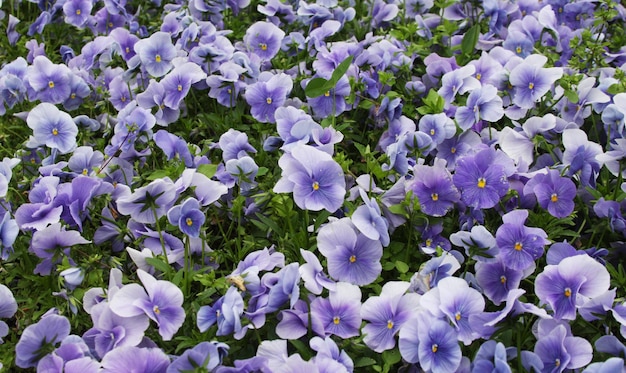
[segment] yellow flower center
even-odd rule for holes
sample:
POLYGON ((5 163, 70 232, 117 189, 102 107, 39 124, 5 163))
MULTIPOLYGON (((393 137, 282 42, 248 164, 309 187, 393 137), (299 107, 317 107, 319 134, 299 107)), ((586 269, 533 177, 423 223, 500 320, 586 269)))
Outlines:
POLYGON ((478 180, 477 185, 478 188, 485 188, 486 184, 486 179, 482 177, 481 176, 478 180))
POLYGON ((85 167, 82 172, 83 175, 87 175, 88 173, 88 171, 85 167))
POLYGON ((436 132, 435 129, 431 129, 430 131, 430 135, 433 136, 434 136, 436 132))
POLYGON ((124 96, 123 96, 120 98, 121 102, 125 102, 126 101, 126 97, 124 96))
POLYGON ((517 251, 521 251, 523 247, 523 244, 520 242, 516 242, 514 246, 514 249, 517 251))
POLYGON ((558 197, 556 193, 553 193, 550 198, 551 202, 556 203, 558 201, 558 197))
POLYGON ((268 97, 267 99, 266 97, 266 103, 269 104, 267 105, 272 104, 273 100, 272 102, 272 98, 268 97))
POLYGON ((57 128, 53 128, 52 130, 52 134, 55 136, 59 135, 57 134, 59 133, 57 128))
POLYGON ((564 295, 567 297, 571 297, 571 290, 570 288, 566 288, 564 291, 564 295))
POLYGON ((260 47, 262 51, 266 51, 267 49, 267 44, 263 43, 260 43, 259 46, 260 47))
POLYGON ((438 346, 437 344, 433 344, 431 347, 431 351, 434 353, 436 353, 438 350, 438 346))
POLYGON ((391 320, 389 320, 387 324, 387 328, 390 329, 392 329, 394 325, 393 321, 391 320))
POLYGON ((330 95, 330 91, 326 91, 324 94, 325 97, 329 97, 330 95))
POLYGON ((425 243, 426 247, 431 247, 432 243, 433 242, 431 238, 429 238, 425 240, 425 243))
POLYGON ((80 15, 81 14, 81 10, 80 9, 76 9, 75 13, 76 15, 80 15))
POLYGON ((318 182, 316 180, 314 183, 313 181, 312 187, 314 191, 320 190, 319 189, 320 187, 318 182))
POLYGON ((188 219, 187 217, 185 221, 187 225, 187 226, 191 226, 193 225, 193 221, 192 219, 188 217, 188 219))
POLYGON ((53 88, 55 87, 55 83, 53 81, 49 81, 48 86, 50 87, 48 88, 53 88))
POLYGON ((528 87, 530 90, 534 89, 534 83, 532 82, 531 81, 528 85, 528 87))
POLYGON ((130 49, 127 45, 127 47, 125 47, 125 51, 126 53, 130 53, 130 49))
POLYGON ((557 358, 556 360, 555 358, 555 366, 558 367, 559 367, 561 363, 560 361, 561 360, 557 358))
POLYGON ((180 93, 181 92, 183 88, 182 85, 179 84, 177 87, 177 89, 180 93))
POLYGON ((454 147, 453 146, 450 150, 451 153, 454 154, 455 154, 457 149, 454 147))
POLYGON ((158 63, 160 63, 162 60, 161 56, 158 54, 155 56, 155 61, 158 63))
POLYGON ((153 312, 158 315, 161 312, 158 306, 156 304, 153 308, 153 312))
POLYGON ((477 80, 481 80, 482 76, 480 73, 477 73, 475 77, 476 77, 477 80))
POLYGON ((336 326, 337 325, 340 323, 340 317, 336 316, 333 318, 333 322, 336 326))
POLYGON ((506 276, 502 275, 500 278, 500 282, 503 284, 505 284, 507 280, 506 276))
POLYGON ((433 201, 438 201, 439 197, 438 198, 438 193, 433 193, 432 192, 431 197, 433 201))
POLYGON ((70 97, 71 99, 75 99, 76 98, 76 94, 75 93, 71 93, 70 97))
POLYGON ((461 318, 461 313, 459 312, 458 311, 455 315, 456 322, 457 320, 458 322, 461 318))
POLYGON ((519 46, 516 47, 516 52, 517 54, 521 54, 522 50, 523 49, 519 46))
POLYGON ((355 255, 351 255, 349 259, 350 263, 352 263, 356 262, 356 257, 355 255))

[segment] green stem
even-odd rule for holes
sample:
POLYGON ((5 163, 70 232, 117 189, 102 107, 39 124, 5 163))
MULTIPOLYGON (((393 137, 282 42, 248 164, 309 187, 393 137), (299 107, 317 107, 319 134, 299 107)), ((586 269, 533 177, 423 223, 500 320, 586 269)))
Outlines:
POLYGON ((164 239, 162 231, 160 226, 159 219, 157 215, 156 210, 154 206, 150 207, 153 213, 153 215, 155 219, 155 223, 157 231, 158 231, 160 243, 161 245, 164 258, 169 268, 169 261, 167 257, 167 253, 164 239))

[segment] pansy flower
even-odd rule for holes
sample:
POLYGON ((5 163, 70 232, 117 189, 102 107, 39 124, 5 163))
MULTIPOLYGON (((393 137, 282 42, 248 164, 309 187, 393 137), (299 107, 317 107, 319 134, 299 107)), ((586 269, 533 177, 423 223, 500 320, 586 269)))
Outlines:
POLYGON ((169 209, 167 213, 168 221, 172 224, 178 226, 183 233, 191 237, 199 237, 200 229, 205 220, 205 214, 200 209, 199 201, 192 197, 186 200, 183 204, 175 206, 169 209))
POLYGON ((285 103, 287 96, 292 91, 293 83, 291 77, 283 73, 275 74, 268 72, 261 73, 257 82, 246 87, 245 94, 245 98, 247 102, 251 107, 251 114, 258 121, 266 123, 274 123, 275 119, 274 114, 277 108, 281 107, 285 103))
POLYGON ((282 41, 285 35, 285 32, 275 25, 269 22, 260 21, 255 23, 248 28, 244 37, 243 41, 248 50, 254 53, 264 60, 270 60, 277 54, 280 49, 282 41))
POLYGON ((544 68, 543 65, 548 61, 546 56, 534 54, 525 58, 524 61, 511 70, 509 77, 510 84, 514 87, 513 102, 522 109, 530 109, 551 89, 555 81, 561 78, 563 74, 563 69, 558 67, 544 68))
POLYGON ((461 193, 461 200, 469 206, 482 209, 494 207, 509 190, 509 184, 505 168, 500 164, 496 162, 497 154, 495 149, 491 148, 487 148, 472 155, 466 156, 457 160, 453 181, 455 185, 461 193))
POLYGON ((141 64, 150 75, 154 77, 161 77, 167 74, 173 66, 172 61, 177 56, 177 51, 171 40, 171 37, 169 33, 159 31, 154 33, 148 38, 137 41, 134 45, 134 49, 138 56, 141 62, 141 64))
POLYGON ((38 100, 55 104, 61 103, 67 99, 71 93, 70 82, 70 75, 72 74, 68 67, 62 64, 54 64, 46 56, 38 56, 34 58, 32 65, 27 68, 27 77, 28 83, 32 91, 29 91, 29 98, 32 100, 38 100))
POLYGON ((528 216, 528 210, 514 210, 502 216, 503 224, 496 230, 496 242, 500 250, 500 254, 505 265, 510 268, 516 270, 524 270, 533 265, 535 260, 542 256, 544 252, 544 246, 548 244, 547 235, 541 228, 536 228, 526 227, 524 224, 528 216))

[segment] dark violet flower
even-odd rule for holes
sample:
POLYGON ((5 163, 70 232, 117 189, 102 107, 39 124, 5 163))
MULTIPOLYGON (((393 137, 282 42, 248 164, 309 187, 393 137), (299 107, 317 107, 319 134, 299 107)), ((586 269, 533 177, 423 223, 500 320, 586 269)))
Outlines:
POLYGON ((120 213, 124 215, 130 215, 136 222, 150 224, 155 223, 158 218, 165 215, 174 202, 177 196, 176 190, 173 182, 168 178, 163 179, 156 179, 146 186, 136 189, 132 194, 120 197, 117 201, 117 208, 120 213))
POLYGON ((155 347, 145 348, 132 346, 134 347, 117 348, 106 354, 102 361, 102 373, 137 372, 165 373, 170 363, 170 358, 160 349, 155 347))
POLYGON ((343 218, 337 221, 327 224, 320 229, 317 238, 318 251, 326 257, 329 275, 336 280, 347 282, 357 285, 364 285, 372 283, 380 275, 382 268, 380 261, 383 251, 381 242, 377 240, 372 240, 360 233, 348 218, 343 218))
POLYGON ((259 21, 250 26, 246 31, 243 41, 247 49, 251 52, 257 55, 264 60, 270 60, 277 54, 280 49, 282 41, 286 34, 277 26, 269 22, 259 21))
POLYGON ((552 216, 559 218, 564 218, 570 215, 574 209, 574 198, 576 195, 576 187, 573 181, 569 178, 561 177, 558 170, 551 169, 544 173, 537 173, 524 187, 524 194, 533 193, 536 197, 539 204, 542 208, 547 209, 552 216))
POLYGON ((466 105, 458 108, 455 114, 455 118, 459 126, 463 130, 467 130, 478 124, 482 120, 490 122, 495 122, 502 118, 504 114, 503 103, 502 99, 498 95, 498 89, 490 84, 486 84, 481 87, 472 90, 467 98, 466 105))
POLYGON ((132 317, 145 315, 157 323, 160 335, 165 341, 170 340, 182 325, 185 318, 185 312, 182 306, 183 300, 183 295, 181 290, 171 282, 162 280, 158 280, 143 270, 139 269, 137 273, 144 286, 134 283, 125 285, 117 291, 110 301, 111 310, 118 315, 124 317, 132 317))
POLYGON ((534 228, 526 227, 524 224, 528 216, 528 210, 514 210, 502 216, 503 224, 496 230, 496 242, 499 248, 503 263, 509 268, 522 271, 534 264, 534 261, 541 257, 544 252, 544 246, 548 244, 547 235, 541 228, 534 228))
POLYGON ((37 323, 27 326, 22 333, 18 342, 15 347, 15 362, 18 367, 25 368, 35 367, 40 359, 53 352, 57 344, 70 334, 70 321, 65 317, 54 314, 48 314, 43 317, 37 323))
POLYGON ((191 237, 199 237, 200 229, 206 218, 204 213, 200 209, 199 201, 192 197, 187 199, 184 203, 175 206, 169 209, 167 213, 168 221, 172 224, 178 226, 183 233, 191 237))
POLYGON ((514 87, 513 102, 522 109, 530 109, 551 89, 555 81, 561 78, 563 74, 563 69, 558 67, 546 68, 542 67, 547 61, 547 57, 538 54, 534 54, 525 58, 524 61, 511 70, 509 77, 510 84, 514 87))
POLYGON ((607 292, 610 285, 610 277, 606 267, 587 255, 576 255, 562 260, 556 265, 547 265, 542 273, 537 276, 535 284, 535 290, 540 300, 544 303, 549 304, 553 311, 556 319, 574 320, 576 316, 576 308, 586 300, 595 298, 607 292))
POLYGON ((192 348, 187 350, 179 357, 173 361, 167 369, 166 373, 178 373, 189 372, 201 369, 205 369, 210 372, 219 365, 221 365, 222 360, 227 354, 228 347, 226 344, 218 342, 201 342, 192 348))
POLYGON ((60 263, 64 256, 69 257, 70 248, 75 245, 86 244, 92 242, 82 237, 78 231, 67 231, 62 227, 60 223, 56 223, 34 233, 30 249, 43 261, 35 267, 35 273, 43 275, 49 275, 52 271, 54 264, 60 263))
POLYGON ((510 290, 517 289, 523 276, 523 272, 509 268, 500 261, 492 262, 484 262, 478 261, 475 266, 476 272, 476 279, 486 297, 498 306, 501 302, 506 301, 510 290))
POLYGON ((505 168, 500 164, 495 162, 498 155, 496 150, 492 148, 487 148, 474 154, 460 158, 457 162, 453 179, 454 185, 461 191, 461 200, 469 206, 482 209, 494 207, 509 190, 509 184, 505 168))
POLYGON ((413 173, 415 177, 407 182, 406 187, 407 191, 412 191, 419 201, 421 211, 428 215, 438 217, 444 216, 453 208, 455 203, 459 201, 460 195, 456 187, 452 182, 452 177, 450 173, 445 167, 443 162, 435 162, 434 166, 416 165, 413 173))
POLYGON ((279 165, 282 170, 281 178, 272 190, 277 193, 288 193, 292 192, 295 203, 302 209, 317 211, 324 209, 330 212, 334 212, 342 206, 345 193, 345 181, 341 167, 332 159, 331 155, 309 145, 298 144, 292 148, 290 153, 285 153, 279 160, 279 165))
POLYGON ((410 284, 407 282, 396 282, 392 281, 384 284, 380 296, 369 297, 362 305, 361 310, 361 317, 368 322, 362 329, 362 334, 365 334, 364 343, 373 350, 379 353, 394 348, 396 343, 395 336, 402 327, 417 310, 419 307, 419 295, 415 293, 409 293, 405 294, 408 289, 410 284))
POLYGON ((585 338, 571 336, 564 325, 558 325, 544 335, 539 336, 538 340, 535 346, 534 351, 544 364, 542 372, 549 372, 560 373, 567 369, 576 369, 581 368, 589 363, 593 356, 593 350, 591 345, 585 338))
POLYGON ((167 74, 173 66, 172 61, 177 56, 177 51, 175 47, 172 43, 171 37, 169 33, 159 31, 154 33, 148 38, 137 41, 134 45, 134 49, 140 59, 141 64, 150 75, 154 77, 161 77, 167 74))
POLYGON ((76 145, 76 137, 79 130, 69 114, 61 111, 54 105, 47 103, 41 103, 30 111, 26 120, 28 125, 33 131, 33 139, 37 145, 45 145, 52 149, 56 149, 61 153, 69 153, 76 145))
POLYGON ((326 336, 333 335, 343 338, 348 338, 358 336, 362 320, 360 315, 361 301, 361 291, 358 286, 346 283, 339 282, 334 291, 330 291, 328 298, 317 297, 311 303, 311 318, 316 318, 323 325, 326 336))
POLYGON ((264 72, 260 74, 257 82, 247 86, 245 92, 245 97, 246 101, 251 107, 251 114, 257 120, 264 123, 274 123, 275 119, 274 114, 277 108, 281 107, 285 103, 287 96, 291 91, 293 87, 293 82, 291 77, 283 73, 273 74, 269 72, 264 72))

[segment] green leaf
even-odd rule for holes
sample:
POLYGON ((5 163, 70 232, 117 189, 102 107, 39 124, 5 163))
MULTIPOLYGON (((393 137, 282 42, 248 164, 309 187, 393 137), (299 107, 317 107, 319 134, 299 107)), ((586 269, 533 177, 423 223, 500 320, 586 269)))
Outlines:
POLYGON ((392 350, 388 350, 383 352, 382 356, 384 361, 386 365, 393 365, 401 361, 401 355, 398 349, 394 349, 392 350))
POLYGON ((398 271, 403 274, 408 272, 409 270, 409 265, 401 261, 395 261, 395 266, 398 271))
POLYGON ((196 171, 210 178, 214 176, 217 170, 218 165, 216 164, 202 164, 197 167, 196 171))
POLYGON ((160 271, 165 273, 170 271, 169 270, 171 269, 169 265, 158 258, 153 258, 147 257, 146 259, 146 263, 152 266, 156 269, 160 271))
POLYGON ((461 49, 462 53, 467 55, 472 54, 477 43, 479 38, 480 28, 478 24, 475 24, 467 31, 463 37, 461 44, 461 49))
POLYGON ((157 179, 161 179, 167 176, 168 176, 168 174, 166 170, 164 170, 160 169, 153 172, 149 175, 146 178, 146 180, 152 181, 157 179))
POLYGON ((614 95, 622 92, 623 91, 622 87, 619 83, 615 83, 611 85, 610 85, 607 90, 608 93, 614 95))
POLYGON ((323 78, 318 77, 310 80, 305 89, 305 96, 312 98, 318 97, 333 88, 334 85, 331 85, 329 81, 323 78))
POLYGON ((572 103, 577 103, 579 102, 579 98, 576 92, 572 90, 565 90, 564 93, 565 97, 572 103))
POLYGON ((359 357, 361 358, 357 358, 354 362, 354 367, 357 368, 365 367, 370 366, 376 364, 376 360, 373 359, 368 357, 359 357))
POLYGON ((341 62, 333 72, 330 80, 333 84, 333 88, 336 84, 347 71, 353 59, 353 56, 349 56, 341 62))

